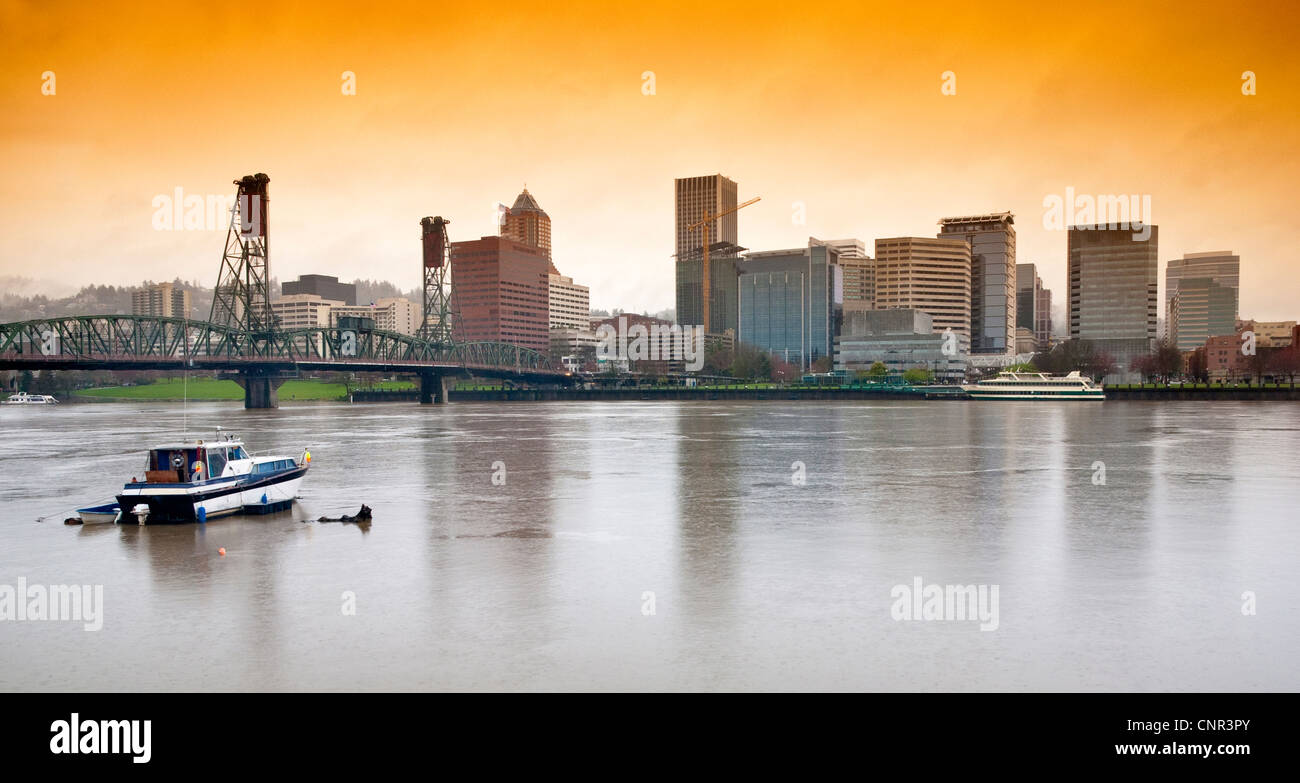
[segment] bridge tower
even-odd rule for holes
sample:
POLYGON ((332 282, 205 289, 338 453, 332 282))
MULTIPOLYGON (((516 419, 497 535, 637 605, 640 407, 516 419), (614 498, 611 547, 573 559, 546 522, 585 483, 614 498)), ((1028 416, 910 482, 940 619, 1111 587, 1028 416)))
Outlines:
POLYGON ((450 246, 446 226, 450 221, 440 217, 423 217, 420 222, 422 243, 423 295, 422 320, 418 336, 431 341, 449 345, 454 344, 459 326, 459 311, 454 298, 450 246))
POLYGON ((274 325, 270 304, 269 275, 269 218, 268 175, 260 173, 233 181, 237 188, 235 207, 232 213, 209 322, 235 328, 249 339, 249 348, 256 350, 255 345, 269 338, 274 325))
MULTIPOLYGON (((269 257, 269 176, 263 172, 233 181, 237 189, 209 322, 230 327, 240 334, 242 353, 248 356, 270 355, 275 324, 271 308, 269 257)), ((254 368, 240 371, 235 379, 245 389, 245 408, 278 408, 277 388, 285 379, 275 372, 254 368)))
MULTIPOLYGON (((446 226, 450 221, 439 216, 422 218, 420 222, 422 247, 423 293, 422 320, 418 335, 427 340, 447 346, 455 345, 459 324, 459 313, 454 293, 449 239, 446 226)), ((446 375, 433 372, 421 372, 420 377, 420 404, 448 403, 448 384, 446 375)))

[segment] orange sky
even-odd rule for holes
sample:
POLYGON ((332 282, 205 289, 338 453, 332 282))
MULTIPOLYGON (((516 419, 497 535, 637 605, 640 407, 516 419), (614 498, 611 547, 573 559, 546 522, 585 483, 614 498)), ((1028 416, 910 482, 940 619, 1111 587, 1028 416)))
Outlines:
POLYGON ((1186 252, 1231 249, 1242 257, 1241 314, 1262 319, 1300 318, 1296 244, 1298 78, 1292 40, 1298 14, 1290 3, 1228 4, 936 4, 930 11, 893 3, 571 3, 364 3, 158 4, 15 3, 5 0, 0 15, 0 134, 5 166, 0 272, 69 285, 183 278, 214 284, 224 236, 214 231, 154 231, 152 198, 173 192, 230 194, 234 177, 263 170, 271 176, 272 272, 283 281, 307 272, 388 279, 407 289, 419 285, 418 218, 447 215, 454 241, 492 233, 496 201, 511 202, 525 182, 552 218, 555 264, 591 289, 593 306, 656 310, 673 304, 672 178, 721 172, 739 181, 741 198, 764 197, 740 215, 740 244, 758 250, 801 246, 809 238, 930 236, 942 216, 1009 210, 1017 215, 1019 262, 1034 262, 1060 302, 1065 296, 1065 234, 1042 227, 1043 197, 1064 192, 1151 195, 1163 263, 1186 252), (1257 73, 1258 95, 1241 95, 1244 70, 1257 73), (356 73, 357 95, 341 95, 341 73, 356 73), (941 73, 956 73, 957 95, 941 95, 941 73), (56 95, 41 95, 42 72, 55 72, 56 95), (642 72, 655 71, 656 95, 642 95, 642 72), (806 206, 806 225, 792 222, 795 201, 806 206))

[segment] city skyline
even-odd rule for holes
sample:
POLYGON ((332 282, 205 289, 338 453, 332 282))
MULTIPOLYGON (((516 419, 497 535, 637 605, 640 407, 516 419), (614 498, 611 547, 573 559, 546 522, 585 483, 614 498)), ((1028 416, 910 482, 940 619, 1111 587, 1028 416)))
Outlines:
POLYGON ((1243 258, 1240 312, 1263 320, 1292 318, 1300 281, 1288 268, 1297 99, 1282 26, 1259 9, 1208 9, 1174 24, 1154 12, 1124 8, 1125 26, 1026 5, 1011 7, 1027 19, 1011 28, 972 11, 943 12, 943 28, 967 30, 963 37, 935 35, 939 14, 879 7, 811 9, 802 20, 736 21, 737 5, 721 4, 698 13, 742 26, 746 45, 729 54, 682 46, 676 14, 610 9, 610 32, 584 55, 570 27, 585 11, 572 5, 543 20, 524 9, 505 21, 470 7, 441 12, 438 24, 451 33, 501 24, 493 38, 428 50, 407 32, 427 10, 387 14, 323 4, 318 19, 300 21, 274 3, 252 32, 200 10, 181 10, 193 33, 166 35, 127 6, 89 9, 55 35, 39 9, 5 7, 0 137, 12 156, 0 271, 73 286, 117 279, 206 278, 220 246, 220 231, 154 231, 153 199, 175 193, 229 195, 230 171, 264 170, 275 178, 275 275, 283 280, 307 273, 387 279, 413 287, 418 246, 409 225, 422 214, 448 214, 454 242, 496 234, 497 201, 527 183, 557 222, 552 239, 557 267, 592 288, 592 307, 654 312, 674 304, 672 179, 719 172, 741 183, 740 198, 764 197, 738 217, 743 246, 758 250, 803 246, 809 237, 933 236, 942 217, 1010 210, 1017 218, 1017 261, 1037 264, 1047 289, 1066 289, 1066 232, 1043 228, 1044 198, 1066 194, 1145 194, 1163 231, 1159 276, 1171 258, 1228 247, 1243 258), (250 101, 234 88, 238 52, 263 44, 267 115, 243 145, 233 109, 250 101), (1194 63, 1128 62, 1126 52, 1175 42, 1212 52, 1194 63), (841 28, 881 35, 866 52, 823 47, 815 31, 841 28), (490 109, 502 103, 537 116, 521 145, 517 123, 490 109), (809 99, 835 108, 812 129, 801 114, 809 99), (427 76, 459 61, 457 84, 430 84, 427 76), (529 79, 512 87, 499 73, 536 63, 529 79), (104 36, 125 66, 104 70, 104 36), (291 27, 313 43, 273 46, 291 27), (717 121, 721 116, 760 116, 740 130, 717 121), (1242 95, 1243 72, 1258 74, 1258 94, 1242 95), (355 96, 339 93, 344 71, 355 74, 355 96), (57 78, 55 95, 42 95, 42 73, 57 78), (955 75, 956 95, 942 94, 943 73, 955 75), (138 120, 147 111, 156 122, 144 133, 138 120), (794 47, 773 60, 777 41, 794 47))

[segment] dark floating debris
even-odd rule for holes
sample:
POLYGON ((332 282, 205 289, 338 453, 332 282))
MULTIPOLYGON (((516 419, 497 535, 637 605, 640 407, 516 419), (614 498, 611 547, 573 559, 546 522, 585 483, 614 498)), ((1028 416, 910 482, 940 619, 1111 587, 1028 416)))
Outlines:
POLYGON ((333 522, 348 523, 370 523, 372 519, 372 509, 363 503, 357 515, 344 515, 340 517, 333 518, 322 516, 316 521, 323 523, 333 522))

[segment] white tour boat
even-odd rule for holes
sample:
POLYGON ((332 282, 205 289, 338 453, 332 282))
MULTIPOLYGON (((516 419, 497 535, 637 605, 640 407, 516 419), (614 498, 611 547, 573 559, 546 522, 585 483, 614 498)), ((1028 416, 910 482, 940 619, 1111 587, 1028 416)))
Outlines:
POLYGON ((9 396, 6 400, 0 402, 5 405, 43 405, 58 404, 58 400, 54 397, 49 395, 34 395, 24 392, 20 392, 9 396))
POLYGON ((1105 400, 1105 394, 1102 386, 1074 371, 1065 376, 1050 376, 1044 373, 1020 372, 1002 372, 995 378, 981 380, 974 384, 963 385, 963 389, 973 399, 1014 400, 1105 400))
POLYGON ((312 455, 306 450, 297 458, 285 455, 255 456, 246 451, 242 440, 219 432, 217 441, 196 440, 159 445, 149 450, 143 481, 133 478, 116 498, 116 505, 123 511, 122 522, 131 514, 141 524, 177 522, 203 522, 215 517, 243 512, 262 513, 284 509, 290 506, 309 467, 312 455))

